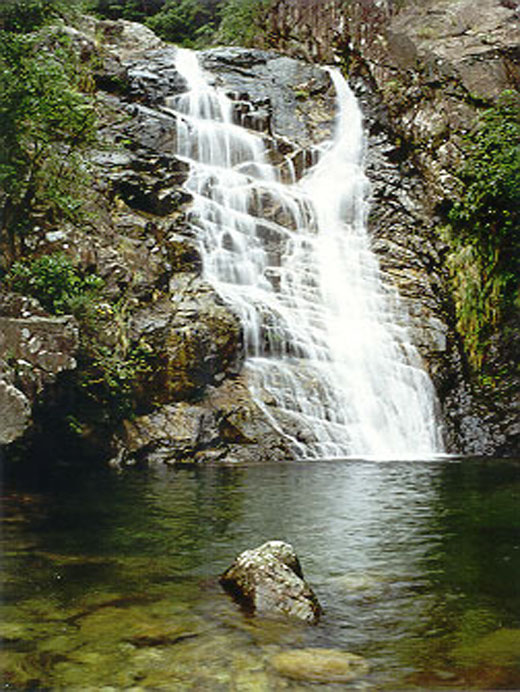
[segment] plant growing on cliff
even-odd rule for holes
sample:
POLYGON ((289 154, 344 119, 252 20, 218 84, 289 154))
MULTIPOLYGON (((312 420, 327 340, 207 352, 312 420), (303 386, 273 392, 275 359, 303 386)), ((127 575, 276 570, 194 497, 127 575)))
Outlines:
POLYGON ((69 257, 61 253, 54 253, 36 258, 30 261, 15 262, 4 279, 6 286, 11 290, 36 298, 46 310, 53 314, 61 315, 71 313, 79 317, 83 317, 101 289, 103 282, 101 278, 92 274, 83 275, 75 267, 69 257))
MULTIPOLYGON (((9 290, 36 298, 49 313, 57 315, 72 314, 77 318, 80 326, 79 381, 80 395, 78 404, 94 411, 106 411, 113 420, 131 416, 136 407, 136 394, 141 380, 152 371, 153 352, 145 342, 130 343, 126 333, 124 300, 112 305, 100 302, 104 281, 96 274, 84 274, 76 268, 69 257, 62 253, 52 253, 27 261, 15 262, 2 281, 9 290)), ((72 412, 73 418, 81 423, 83 414, 80 410, 72 412)))
MULTIPOLYGON (((106 410, 114 421, 132 417, 138 408, 139 387, 142 382, 153 370, 153 353, 146 343, 124 344, 119 341, 114 348, 101 343, 94 333, 85 332, 82 336, 81 359, 81 374, 80 385, 88 403, 96 409, 106 410)), ((81 420, 81 411, 77 414, 81 420)))
POLYGON ((0 241, 6 249, 11 262, 23 253, 26 237, 35 223, 33 215, 38 214, 40 225, 62 218, 76 218, 81 196, 79 192, 85 177, 80 155, 82 149, 95 140, 95 112, 89 98, 78 89, 84 75, 77 68, 75 59, 64 40, 53 44, 41 36, 17 34, 0 30, 0 241))
POLYGON ((520 274, 520 95, 515 92, 505 92, 496 106, 483 112, 464 141, 465 162, 459 173, 465 188, 460 200, 455 203, 449 213, 449 227, 446 237, 451 247, 449 263, 454 283, 458 324, 471 363, 477 369, 481 368, 485 343, 498 321, 507 315, 518 301, 520 274))

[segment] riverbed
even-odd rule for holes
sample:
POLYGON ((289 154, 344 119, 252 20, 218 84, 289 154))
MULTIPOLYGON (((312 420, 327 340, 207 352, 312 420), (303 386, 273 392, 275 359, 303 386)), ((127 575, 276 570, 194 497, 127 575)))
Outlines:
POLYGON ((63 466, 10 469, 3 481, 2 542, 4 584, 0 609, 1 662, 4 690, 142 690, 429 689, 520 689, 520 461, 448 458, 421 461, 326 460, 228 467, 188 467, 116 470, 63 466), (316 627, 246 614, 220 588, 217 577, 241 551, 272 539, 288 540, 296 549, 306 577, 319 597, 325 613, 316 627), (312 682, 284 677, 272 663, 281 651, 313 647, 347 651, 365 658, 370 672, 348 683, 312 682))

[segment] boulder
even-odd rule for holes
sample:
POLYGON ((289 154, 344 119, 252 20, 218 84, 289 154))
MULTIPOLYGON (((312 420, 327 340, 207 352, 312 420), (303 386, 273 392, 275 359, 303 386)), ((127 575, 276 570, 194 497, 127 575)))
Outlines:
POLYGON ((316 623, 322 613, 322 609, 314 592, 304 579, 300 563, 293 547, 289 544, 281 541, 272 540, 253 550, 246 550, 237 557, 235 561, 220 577, 220 582, 224 589, 246 608, 260 614, 291 617, 310 623, 316 623))

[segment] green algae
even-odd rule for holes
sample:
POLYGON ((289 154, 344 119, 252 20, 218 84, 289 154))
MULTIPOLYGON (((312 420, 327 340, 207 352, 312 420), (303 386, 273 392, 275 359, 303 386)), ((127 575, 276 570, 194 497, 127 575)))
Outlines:
POLYGON ((501 628, 480 637, 471 643, 462 644, 454 649, 452 654, 457 663, 466 667, 482 666, 486 665, 506 667, 520 667, 520 629, 501 628))

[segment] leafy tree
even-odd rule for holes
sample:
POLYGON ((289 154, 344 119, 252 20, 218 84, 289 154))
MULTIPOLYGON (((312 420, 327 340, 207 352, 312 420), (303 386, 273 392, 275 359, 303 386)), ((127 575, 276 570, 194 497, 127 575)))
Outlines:
POLYGON ((21 33, 31 32, 52 21, 58 17, 67 18, 73 13, 81 8, 84 0, 2 0, 0 7, 0 29, 5 31, 21 33))
POLYGON ((37 36, 8 33, 0 31, 0 242, 7 248, 11 262, 23 251, 25 237, 33 222, 31 216, 37 211, 40 218, 48 222, 57 216, 73 218, 80 205, 74 194, 81 180, 81 166, 78 157, 81 147, 93 141, 95 134, 95 114, 90 102, 77 88, 81 75, 75 70, 72 52, 65 47, 49 47, 37 36))
POLYGON ((209 42, 213 34, 216 17, 213 7, 199 0, 167 0, 161 10, 146 21, 147 26, 165 40, 187 46, 197 46, 209 42))
POLYGON ((88 0, 87 5, 88 10, 102 17, 115 20, 120 18, 132 21, 145 21, 146 18, 158 12, 164 4, 165 0, 88 0))
POLYGON ((234 44, 247 46, 252 44, 254 39, 261 30, 259 21, 263 10, 270 5, 270 0, 227 0, 222 4, 221 11, 221 21, 219 29, 219 39, 224 43, 230 45, 234 44))
POLYGON ((451 246, 450 263, 454 280, 458 321, 472 364, 479 368, 482 361, 483 346, 493 327, 518 301, 520 274, 520 95, 515 92, 505 92, 496 106, 483 112, 464 142, 465 162, 459 174, 464 184, 464 191, 460 200, 454 204, 449 214, 450 227, 448 238, 451 246))

